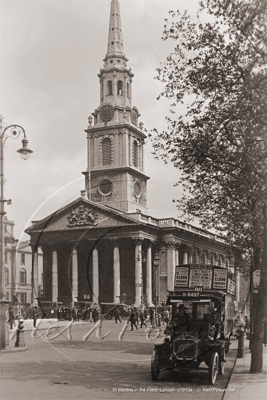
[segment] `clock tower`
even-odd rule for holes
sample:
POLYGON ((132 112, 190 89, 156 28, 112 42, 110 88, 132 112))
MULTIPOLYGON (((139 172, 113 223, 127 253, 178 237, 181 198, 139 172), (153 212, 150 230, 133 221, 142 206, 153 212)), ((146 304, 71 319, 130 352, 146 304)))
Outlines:
POLYGON ((139 210, 144 213, 147 209, 147 181, 149 177, 144 174, 144 141, 146 137, 142 130, 144 125, 139 120, 140 114, 137 108, 132 105, 132 85, 133 73, 127 65, 128 60, 124 52, 119 0, 112 0, 111 6, 107 53, 104 59, 104 64, 98 75, 100 84, 100 105, 88 119, 89 125, 86 130, 87 136, 87 169, 85 173, 85 187, 90 200, 101 203, 127 213, 135 212, 139 210))

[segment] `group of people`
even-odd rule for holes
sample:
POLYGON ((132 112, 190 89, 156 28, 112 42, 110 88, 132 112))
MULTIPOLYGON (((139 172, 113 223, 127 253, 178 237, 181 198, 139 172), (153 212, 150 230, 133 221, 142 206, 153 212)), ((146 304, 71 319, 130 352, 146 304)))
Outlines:
POLYGON ((58 320, 68 320, 79 321, 81 320, 85 322, 90 322, 88 321, 95 323, 98 321, 99 317, 100 310, 96 307, 87 306, 81 307, 76 305, 72 305, 70 306, 60 306, 57 311, 57 316, 58 320))

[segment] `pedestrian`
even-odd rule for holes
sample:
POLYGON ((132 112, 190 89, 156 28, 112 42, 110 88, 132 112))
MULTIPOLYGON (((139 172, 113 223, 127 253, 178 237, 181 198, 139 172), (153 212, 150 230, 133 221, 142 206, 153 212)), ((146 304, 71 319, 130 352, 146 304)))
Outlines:
POLYGON ((164 310, 163 317, 163 322, 167 325, 169 321, 169 312, 167 308, 164 310))
POLYGON ((150 307, 149 312, 151 325, 153 325, 154 311, 152 307, 150 307))
POLYGON ((134 325, 137 330, 138 330, 137 324, 136 323, 137 319, 135 310, 133 309, 132 309, 130 314, 131 330, 133 330, 133 327, 134 325))
POLYGON ((39 313, 38 312, 37 306, 34 306, 33 313, 33 325, 34 329, 36 327, 36 323, 37 319, 39 313))
POLYGON ((117 308, 116 307, 115 314, 115 321, 116 325, 118 320, 121 324, 120 314, 120 310, 117 308))
POLYGON ((94 308, 92 314, 93 319, 93 323, 96 323, 98 320, 98 312, 96 308, 94 308))
POLYGON ((146 328, 147 326, 145 322, 145 319, 143 311, 141 309, 139 316, 141 324, 140 328, 144 327, 143 326, 143 324, 146 328))

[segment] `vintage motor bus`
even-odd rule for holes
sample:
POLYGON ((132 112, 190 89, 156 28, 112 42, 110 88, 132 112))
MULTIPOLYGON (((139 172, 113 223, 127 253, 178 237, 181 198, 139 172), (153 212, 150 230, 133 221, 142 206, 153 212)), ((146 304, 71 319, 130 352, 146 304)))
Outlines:
POLYGON ((170 321, 166 328, 164 342, 154 344, 154 348, 151 360, 151 372, 153 380, 157 380, 161 370, 181 369, 186 370, 204 370, 199 365, 204 362, 208 368, 204 368, 208 373, 210 383, 214 386, 218 374, 224 374, 225 356, 229 349, 231 332, 233 328, 234 310, 235 278, 229 270, 217 266, 193 264, 177 266, 175 273, 175 292, 169 292, 167 303, 171 311, 170 321))

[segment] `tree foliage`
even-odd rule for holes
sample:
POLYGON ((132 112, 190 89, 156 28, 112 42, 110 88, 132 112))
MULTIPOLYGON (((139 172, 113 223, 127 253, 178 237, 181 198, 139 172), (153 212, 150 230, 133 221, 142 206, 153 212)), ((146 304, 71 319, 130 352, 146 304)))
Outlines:
POLYGON ((159 97, 165 96, 172 101, 171 110, 174 118, 167 118, 168 124, 167 130, 159 133, 155 128, 156 136, 153 142, 155 155, 171 162, 183 172, 179 184, 183 184, 184 196, 178 201, 178 205, 184 216, 197 217, 205 228, 214 228, 223 232, 228 240, 240 254, 252 255, 253 269, 261 269, 261 279, 258 295, 253 296, 253 309, 251 314, 254 329, 253 334, 251 372, 262 372, 262 352, 264 320, 266 316, 267 273, 266 268, 267 256, 265 247, 267 236, 266 230, 267 162, 267 118, 266 114, 267 78, 266 60, 267 56, 267 0, 203 0, 200 4, 200 11, 197 22, 193 21, 187 13, 170 12, 171 22, 167 20, 164 29, 163 40, 171 39, 175 41, 175 48, 166 61, 158 70, 158 79, 166 85, 159 97), (187 110, 184 115, 175 116, 181 104, 187 104, 187 110), (201 14, 208 18, 204 23, 201 14))
POLYGON ((266 69, 267 47, 267 22, 266 0, 205 0, 200 3, 200 9, 197 20, 192 20, 186 11, 182 16, 179 11, 170 11, 170 21, 165 20, 163 40, 173 39, 176 47, 161 67, 157 69, 159 80, 166 85, 159 97, 165 97, 171 100, 171 110, 173 117, 167 117, 168 127, 164 132, 158 132, 155 128, 156 136, 153 140, 154 154, 165 161, 169 160, 182 171, 181 179, 176 183, 184 186, 184 196, 176 202, 185 217, 197 217, 204 228, 214 228, 225 233, 228 239, 237 246, 251 250, 261 246, 263 234, 263 210, 266 199, 266 161, 267 157, 266 125, 267 121, 266 112, 267 80, 266 69), (184 115, 177 116, 180 104, 188 104, 184 115))

